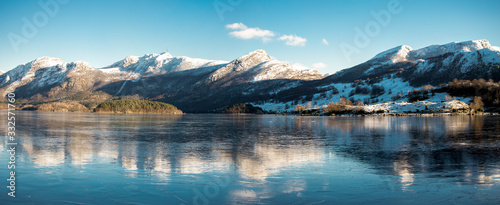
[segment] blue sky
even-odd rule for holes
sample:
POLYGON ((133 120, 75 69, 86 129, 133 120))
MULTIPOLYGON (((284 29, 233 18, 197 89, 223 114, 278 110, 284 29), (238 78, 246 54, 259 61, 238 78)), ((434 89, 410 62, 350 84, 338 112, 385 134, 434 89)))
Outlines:
POLYGON ((10 0, 0 0, 0 66, 0 70, 6 71, 42 56, 48 56, 60 58, 67 62, 83 60, 96 67, 107 66, 130 55, 140 56, 150 53, 162 53, 167 49, 173 56, 184 56, 229 61, 257 49, 264 49, 273 57, 281 60, 317 68, 323 73, 330 73, 359 64, 371 58, 378 53, 402 44, 408 45, 415 49, 430 45, 478 39, 488 39, 492 45, 500 46, 500 27, 497 22, 500 17, 500 1, 491 0, 479 1, 440 1, 392 0, 360 1, 236 0, 192 1, 186 0, 164 1, 144 1, 52 0, 24 1, 10 0), (370 34, 362 44, 355 41, 357 27, 363 34, 370 34), (386 14, 379 22, 373 14, 386 14), (51 6, 46 9, 40 5, 48 2, 51 6), (36 31, 26 29, 32 24, 36 31), (390 14, 390 21, 386 18, 390 14))

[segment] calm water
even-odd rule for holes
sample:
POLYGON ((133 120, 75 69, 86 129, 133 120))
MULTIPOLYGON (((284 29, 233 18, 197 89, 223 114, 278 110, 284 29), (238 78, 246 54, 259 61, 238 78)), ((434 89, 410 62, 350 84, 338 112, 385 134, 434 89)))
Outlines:
MULTIPOLYGON (((387 204, 500 204, 500 117, 334 117, 304 117, 261 115, 239 116, 217 115, 186 115, 178 116, 65 113, 17 112, 18 147, 17 160, 17 197, 13 199, 7 196, 8 188, 3 188, 0 197, 0 204, 24 203, 45 204, 387 204)), ((8 175, 5 140, 2 139, 0 175, 6 187, 8 175)), ((0 131, 6 132, 6 117, 2 117, 0 131)))

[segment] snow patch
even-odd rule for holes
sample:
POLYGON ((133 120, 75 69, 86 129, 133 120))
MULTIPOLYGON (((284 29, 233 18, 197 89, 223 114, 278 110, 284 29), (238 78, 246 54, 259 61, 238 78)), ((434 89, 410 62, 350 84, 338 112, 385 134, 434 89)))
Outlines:
POLYGON ((413 103, 409 103, 404 101, 398 102, 388 102, 370 105, 364 106, 366 112, 372 112, 383 111, 387 113, 406 113, 429 112, 451 112, 455 109, 456 110, 464 109, 469 109, 469 106, 465 103, 461 101, 457 100, 445 102, 439 102, 421 101, 413 103))

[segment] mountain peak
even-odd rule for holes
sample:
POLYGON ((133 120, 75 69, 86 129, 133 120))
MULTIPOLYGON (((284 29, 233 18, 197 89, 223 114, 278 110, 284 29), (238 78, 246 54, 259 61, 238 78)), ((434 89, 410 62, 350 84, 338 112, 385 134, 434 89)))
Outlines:
POLYGON ((395 63, 398 62, 406 61, 407 60, 406 58, 408 54, 414 49, 407 45, 401 45, 385 51, 378 54, 374 57, 371 59, 377 59, 390 60, 395 63))
POLYGON ((478 40, 466 41, 462 42, 458 42, 458 44, 469 45, 473 46, 478 50, 486 48, 490 49, 492 47, 489 41, 485 39, 480 39, 478 40))
POLYGON ((265 55, 268 55, 266 51, 262 49, 258 49, 256 50, 251 52, 248 54, 257 53, 265 55))
POLYGON ((173 58, 173 56, 168 52, 164 52, 160 54, 155 54, 157 55, 156 57, 156 61, 159 61, 171 58, 173 58))
POLYGON ((271 60, 271 58, 267 53, 265 50, 260 49, 251 52, 237 59, 237 60, 242 61, 250 59, 256 60, 265 61, 271 60))
POLYGON ((125 67, 126 67, 133 64, 137 63, 139 61, 139 57, 135 56, 128 56, 122 61, 122 65, 120 66, 125 67))
POLYGON ((61 64, 65 64, 66 63, 62 60, 58 58, 56 58, 44 56, 36 59, 32 61, 32 66, 40 68, 49 67, 61 64))
POLYGON ((251 52, 234 60, 228 64, 230 65, 226 66, 231 70, 238 71, 244 71, 267 61, 271 60, 271 58, 267 53, 267 52, 261 49, 259 49, 251 52))

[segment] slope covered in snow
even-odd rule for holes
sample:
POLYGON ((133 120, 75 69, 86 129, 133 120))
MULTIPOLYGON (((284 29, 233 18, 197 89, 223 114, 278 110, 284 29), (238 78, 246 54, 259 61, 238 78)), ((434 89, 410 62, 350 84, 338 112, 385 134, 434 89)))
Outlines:
POLYGON ((378 60, 385 61, 389 60, 393 62, 394 63, 407 61, 408 60, 407 58, 408 54, 412 52, 414 50, 409 46, 405 45, 401 45, 378 54, 370 60, 378 60))
POLYGON ((42 57, 25 64, 20 65, 4 74, 0 76, 0 92, 4 94, 15 91, 19 97, 29 97, 42 92, 48 92, 49 95, 55 98, 73 94, 73 92, 87 91, 91 91, 96 84, 109 82, 113 79, 86 62, 82 61, 67 63, 60 59, 48 57, 42 57))
POLYGON ((415 50, 409 46, 403 45, 396 47, 380 53, 371 59, 372 60, 386 61, 389 60, 395 63, 409 61, 415 61, 428 59, 434 57, 443 55, 449 53, 453 53, 472 52, 481 50, 486 49, 492 51, 499 51, 498 48, 490 45, 489 41, 482 39, 484 40, 476 40, 460 42, 455 42, 442 45, 433 45, 429 46, 419 49, 415 50))
POLYGON ((23 86, 37 79, 36 86, 43 86, 47 84, 54 84, 63 81, 65 76, 67 72, 67 64, 60 59, 47 57, 41 57, 30 62, 20 65, 13 69, 0 76, 0 87, 3 94, 5 97, 6 93, 12 92, 18 87, 23 86))
POLYGON ((198 74, 211 71, 209 68, 216 68, 228 63, 224 61, 208 60, 196 58, 184 57, 185 56, 178 57, 174 57, 169 53, 166 52, 161 54, 147 54, 141 57, 133 56, 129 56, 124 59, 113 64, 109 66, 102 68, 101 70, 107 73, 125 72, 138 74, 139 76, 146 75, 152 75, 165 74, 169 73, 186 71, 191 70, 198 70, 198 74))
POLYGON ((376 55, 371 59, 365 62, 355 66, 338 72, 333 75, 328 77, 329 81, 346 83, 358 80, 380 78, 392 74, 401 74, 400 77, 409 82, 415 86, 421 86, 427 84, 437 85, 441 83, 447 83, 455 78, 459 79, 490 78, 496 80, 500 80, 500 51, 498 47, 492 46, 488 40, 473 40, 472 41, 456 42, 440 45, 433 45, 418 49, 414 49, 406 45, 399 46, 380 53, 376 55))
POLYGON ((434 45, 415 50, 409 53, 408 58, 411 60, 423 59, 427 59, 438 56, 448 53, 471 52, 472 52, 484 49, 493 50, 492 46, 490 45, 489 41, 482 39, 484 40, 476 40, 460 42, 455 42, 442 45, 434 45))
POLYGON ((318 70, 294 66, 289 63, 271 59, 271 57, 263 50, 256 50, 234 60, 223 67, 218 69, 208 77, 208 81, 237 82, 253 82, 276 79, 287 79, 310 80, 320 79, 324 77, 318 70))
POLYGON ((323 76, 319 71, 302 66, 292 65, 287 62, 283 62, 276 60, 268 60, 259 67, 263 68, 251 81, 258 81, 274 79, 297 79, 310 80, 322 78, 323 76))

